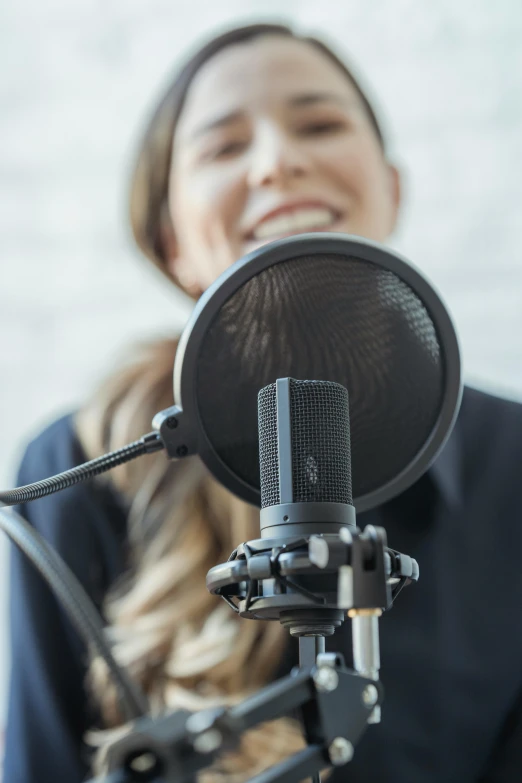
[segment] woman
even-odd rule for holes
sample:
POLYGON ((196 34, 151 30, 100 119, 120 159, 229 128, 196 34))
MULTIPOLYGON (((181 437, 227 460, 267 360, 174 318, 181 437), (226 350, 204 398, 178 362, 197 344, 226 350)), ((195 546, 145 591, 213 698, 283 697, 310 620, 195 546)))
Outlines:
MULTIPOLYGON (((138 246, 169 278, 196 299, 234 260, 266 241, 305 231, 339 231, 384 241, 394 229, 400 202, 399 174, 388 160, 380 127, 366 97, 344 65, 319 42, 299 37, 286 28, 263 25, 232 31, 214 40, 195 55, 177 77, 152 118, 140 152, 131 191, 131 220, 138 246)), ((469 782, 522 780, 516 689, 522 676, 522 633, 514 634, 499 666, 492 665, 508 617, 522 601, 521 579, 510 571, 497 593, 493 579, 486 582, 493 603, 502 607, 502 613, 485 612, 475 597, 492 565, 506 550, 479 546, 470 533, 489 521, 500 494, 488 479, 491 465, 504 470, 502 520, 515 505, 518 484, 512 466, 521 455, 522 417, 518 406, 467 390, 456 433, 442 457, 416 485, 382 508, 359 516, 360 524, 384 524, 393 545, 419 559, 423 570, 421 582, 382 622, 382 677, 387 690, 382 725, 369 728, 349 769, 351 781, 469 782), (488 445, 488 459, 476 460, 488 445)), ((243 622, 207 593, 203 578, 210 567, 226 559, 235 545, 258 535, 259 513, 221 489, 195 458, 170 465, 160 453, 118 468, 103 481, 77 487, 26 506, 22 511, 65 557, 108 618, 117 656, 147 692, 153 709, 205 706, 239 699, 290 669, 296 652, 277 623, 243 622)), ((7 739, 6 780, 10 783, 82 780, 89 766, 85 733, 96 724, 107 730, 121 724, 114 693, 101 662, 94 660, 88 668, 89 699, 83 682, 87 664, 82 646, 32 568, 15 554, 12 572, 13 667, 7 739)), ((171 375, 176 339, 146 346, 129 367, 119 370, 75 416, 60 420, 28 447, 18 481, 26 484, 127 443, 149 430, 153 414, 172 403, 171 375)), ((295 728, 288 723, 254 733, 224 773, 226 779, 251 775, 261 762, 272 763, 299 745, 295 728)), ((345 624, 332 643, 350 659, 349 625, 345 624)), ((518 550, 520 535, 509 528, 510 549, 518 550)))

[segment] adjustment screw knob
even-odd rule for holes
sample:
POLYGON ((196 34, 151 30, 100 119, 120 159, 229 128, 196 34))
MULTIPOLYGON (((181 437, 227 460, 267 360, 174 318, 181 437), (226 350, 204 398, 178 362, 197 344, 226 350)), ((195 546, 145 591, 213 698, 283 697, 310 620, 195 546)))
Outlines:
POLYGON ((363 703, 368 707, 372 707, 376 705, 378 701, 378 691, 375 685, 369 685, 364 688, 362 696, 363 703))
POLYGON ((208 754, 218 749, 222 745, 223 739, 221 732, 215 728, 213 729, 209 729, 195 737, 193 741, 193 746, 196 751, 201 754, 208 754))
POLYGON ((155 754, 149 751, 146 751, 132 758, 128 763, 128 767, 134 772, 143 774, 148 773, 154 770, 158 764, 158 760, 155 754))
POLYGON ((341 766, 351 761, 354 754, 354 747, 350 741, 342 737, 338 737, 333 740, 328 749, 329 756, 331 763, 335 766, 341 766))
POLYGON ((339 681, 338 674, 334 668, 330 666, 319 666, 313 676, 315 685, 318 691, 323 692, 331 692, 337 688, 339 681))

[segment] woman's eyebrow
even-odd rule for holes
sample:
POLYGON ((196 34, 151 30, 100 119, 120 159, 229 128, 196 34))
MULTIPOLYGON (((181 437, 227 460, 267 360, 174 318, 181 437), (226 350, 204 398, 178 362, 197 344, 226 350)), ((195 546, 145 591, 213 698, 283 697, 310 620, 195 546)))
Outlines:
POLYGON ((245 111, 233 110, 217 117, 199 126, 192 132, 191 137, 193 138, 198 138, 210 131, 232 123, 240 119, 245 115, 245 111))
POLYGON ((311 105, 324 102, 333 102, 344 106, 349 105, 354 105, 356 102, 353 97, 333 92, 320 91, 295 94, 289 97, 286 102, 290 107, 299 107, 311 105))

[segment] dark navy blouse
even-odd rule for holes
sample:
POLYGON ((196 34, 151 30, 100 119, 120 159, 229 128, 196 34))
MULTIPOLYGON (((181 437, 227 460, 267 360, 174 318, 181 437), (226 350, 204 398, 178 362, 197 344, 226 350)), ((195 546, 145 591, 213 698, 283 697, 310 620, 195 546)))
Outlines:
MULTIPOLYGON (((466 388, 455 430, 433 467, 403 494, 375 510, 358 515, 358 525, 377 524, 387 528, 389 545, 418 559, 421 581, 403 592, 392 609, 381 620, 381 677, 385 690, 381 724, 369 727, 349 765, 333 773, 333 783, 522 783, 522 405, 466 388)), ((86 651, 41 577, 13 546, 10 583, 12 665, 6 738, 5 783, 79 783, 89 776, 89 755, 81 737, 98 717, 84 690, 86 651)), ((99 607, 106 591, 125 568, 125 511, 112 491, 89 482, 23 506, 22 513, 63 556, 99 607)), ((25 485, 85 461, 68 416, 53 424, 27 448, 17 482, 25 485)), ((330 641, 329 649, 340 649, 351 664, 350 624, 346 623, 330 641)), ((295 664, 297 643, 290 640, 281 673, 295 664)))

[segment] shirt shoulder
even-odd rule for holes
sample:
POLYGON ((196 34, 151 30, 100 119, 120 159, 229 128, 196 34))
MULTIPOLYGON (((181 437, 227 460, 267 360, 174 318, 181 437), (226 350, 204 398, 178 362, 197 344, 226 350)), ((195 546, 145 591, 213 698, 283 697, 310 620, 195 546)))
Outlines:
POLYGON ((74 417, 71 413, 61 417, 54 421, 29 442, 24 452, 19 470, 19 477, 27 479, 27 483, 40 480, 55 473, 64 471, 84 462, 86 458, 74 428, 74 417))
POLYGON ((520 434, 522 430, 522 403, 491 394, 472 387, 465 387, 459 419, 459 427, 462 431, 464 437, 473 435, 473 440, 488 440, 492 437, 494 442, 504 443, 505 446, 518 445, 522 450, 522 441, 520 441, 520 434))
MULTIPOLYGON (((18 510, 45 538, 73 570, 86 587, 94 582, 102 592, 124 569, 124 545, 126 533, 126 510, 122 499, 109 483, 95 479, 90 479, 58 492, 22 505, 18 510)), ((85 462, 86 457, 75 430, 73 414, 69 414, 53 422, 28 444, 18 471, 17 486, 24 486, 68 470, 85 462)))

